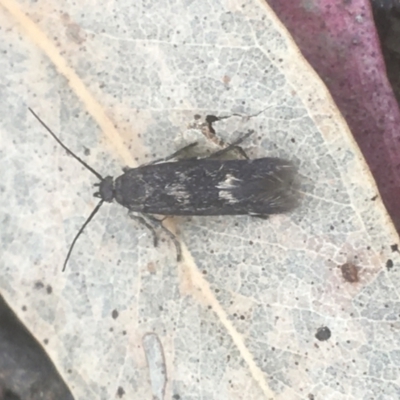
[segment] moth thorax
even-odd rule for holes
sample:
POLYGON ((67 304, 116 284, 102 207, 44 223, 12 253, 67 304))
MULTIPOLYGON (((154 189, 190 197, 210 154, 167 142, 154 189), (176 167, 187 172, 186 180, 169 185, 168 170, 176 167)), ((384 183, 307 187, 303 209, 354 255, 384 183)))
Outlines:
POLYGON ((114 182, 113 177, 109 176, 102 180, 99 186, 99 192, 101 199, 102 199, 107 202, 112 202, 114 198, 114 182))

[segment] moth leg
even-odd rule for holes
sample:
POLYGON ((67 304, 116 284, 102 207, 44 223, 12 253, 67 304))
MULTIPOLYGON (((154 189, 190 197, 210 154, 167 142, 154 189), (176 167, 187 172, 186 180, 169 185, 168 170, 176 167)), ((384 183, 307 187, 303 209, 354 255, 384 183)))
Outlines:
POLYGON ((167 157, 155 160, 144 165, 151 165, 156 164, 161 162, 165 162, 177 157, 180 154, 191 148, 196 146, 198 143, 196 142, 194 142, 180 149, 168 156, 167 157))
POLYGON ((257 218, 265 220, 268 220, 270 216, 269 215, 257 214, 259 215, 255 214, 250 214, 251 217, 257 218))
POLYGON ((254 133, 254 131, 250 130, 243 136, 223 149, 215 152, 208 156, 207 158, 216 157, 220 156, 234 149, 238 150, 243 157, 247 159, 249 159, 248 155, 246 153, 241 146, 239 146, 244 140, 254 133))
POLYGON ((128 213, 128 214, 130 218, 137 221, 142 224, 147 228, 149 229, 153 236, 153 242, 155 247, 157 247, 158 243, 158 239, 157 234, 153 226, 147 222, 145 218, 141 216, 133 214, 130 210, 128 213))
POLYGON ((177 238, 175 234, 174 234, 162 224, 162 221, 167 218, 163 218, 161 221, 153 216, 149 215, 145 216, 148 218, 159 226, 170 238, 173 242, 176 248, 177 256, 177 262, 181 261, 182 257, 182 252, 180 243, 177 238))

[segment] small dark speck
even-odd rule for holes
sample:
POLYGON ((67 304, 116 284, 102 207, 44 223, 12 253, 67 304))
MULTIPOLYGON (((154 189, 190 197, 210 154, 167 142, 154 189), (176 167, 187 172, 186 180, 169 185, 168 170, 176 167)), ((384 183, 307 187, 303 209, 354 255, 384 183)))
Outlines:
POLYGON ((38 289, 42 289, 44 286, 44 285, 41 281, 37 281, 36 283, 35 281, 34 288, 40 290, 38 289))
POLYGON ((322 327, 318 328, 317 332, 315 335, 316 338, 320 341, 324 341, 328 340, 331 336, 331 332, 329 328, 327 327, 322 327))
POLYGON ((390 259, 388 259, 386 263, 386 267, 389 272, 393 267, 393 261, 390 259))
POLYGON ((24 305, 23 307, 22 305, 22 311, 26 311, 27 309, 28 308, 24 305))
POLYGON ((309 394, 308 397, 309 400, 315 400, 315 396, 313 394, 309 394))
POLYGON ((85 147, 84 148, 84 152, 85 156, 89 156, 90 154, 90 149, 89 149, 85 147))
POLYGON ((291 138, 291 142, 294 143, 296 142, 295 138, 291 138))
POLYGON ((195 114, 194 117, 195 120, 197 120, 201 119, 201 115, 197 114, 195 114))
POLYGON ((70 374, 72 373, 72 370, 70 369, 69 368, 67 372, 70 374))
POLYGON ((335 229, 333 225, 331 225, 330 228, 330 230, 334 230, 335 229))
POLYGON ((180 400, 181 398, 179 394, 174 394, 172 397, 173 400, 180 400))
POLYGON ((390 246, 393 253, 394 252, 399 252, 398 244, 394 244, 390 246))
POLYGON ((115 309, 112 311, 112 317, 113 319, 117 319, 119 315, 118 311, 115 309))
POLYGON ((47 338, 43 340, 43 341, 46 346, 49 342, 49 341, 47 338))
POLYGON ((375 201, 378 197, 378 195, 373 196, 370 200, 372 201, 375 201))
POLYGON ((46 290, 48 294, 51 294, 52 292, 52 287, 49 285, 47 285, 46 290))
POLYGON ((251 245, 253 245, 253 241, 250 240, 249 243, 251 245))
POLYGON ((124 336, 128 333, 125 331, 126 330, 122 331, 122 335, 124 335, 124 336))
POLYGON ((125 392, 123 388, 122 387, 118 387, 117 391, 117 395, 120 399, 121 398, 124 396, 125 392))
POLYGON ((341 266, 340 267, 342 274, 343 278, 348 282, 352 283, 357 282, 359 281, 358 274, 358 267, 351 263, 346 263, 341 266))

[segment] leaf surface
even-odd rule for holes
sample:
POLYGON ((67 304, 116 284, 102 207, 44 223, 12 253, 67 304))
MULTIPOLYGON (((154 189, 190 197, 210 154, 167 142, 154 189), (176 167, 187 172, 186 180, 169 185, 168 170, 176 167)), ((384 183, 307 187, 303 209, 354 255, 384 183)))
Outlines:
POLYGON ((300 54, 293 41, 266 4, 259 2, 119 2, 89 7, 67 2, 16 3, 3 0, 0 16, 3 81, 0 162, 2 174, 0 207, 2 248, 0 286, 3 295, 40 342, 48 338, 46 348, 77 399, 226 399, 347 399, 399 397, 399 254, 396 250, 399 241, 364 159, 324 85, 300 54), (96 203, 92 195, 95 178, 62 150, 27 110, 30 105, 70 148, 103 175, 119 176, 123 165, 135 166, 169 154, 194 138, 209 144, 198 128, 207 115, 228 117, 213 124, 217 136, 228 143, 251 128, 257 132, 243 145, 252 157, 276 156, 292 160, 300 171, 302 203, 292 214, 273 216, 267 221, 247 217, 173 218, 166 225, 177 233, 183 249, 183 261, 177 264, 173 244, 166 235, 158 248, 153 247, 151 233, 127 217, 126 210, 115 204, 105 205, 79 240, 64 275, 60 270, 71 241, 96 203))

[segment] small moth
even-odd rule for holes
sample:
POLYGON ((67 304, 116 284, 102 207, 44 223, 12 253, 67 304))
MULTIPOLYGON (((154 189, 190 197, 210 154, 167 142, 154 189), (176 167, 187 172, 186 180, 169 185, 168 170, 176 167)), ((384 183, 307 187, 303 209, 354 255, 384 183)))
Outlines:
POLYGON ((153 225, 158 224, 175 243, 178 261, 181 257, 180 245, 175 235, 162 225, 162 221, 156 218, 151 214, 170 216, 250 215, 265 218, 272 214, 286 213, 298 205, 298 192, 292 187, 296 177, 296 169, 290 161, 278 158, 269 158, 249 159, 239 144, 253 132, 251 131, 231 145, 204 158, 177 159, 178 155, 189 148, 194 147, 198 143, 193 143, 167 157, 136 168, 125 168, 122 175, 116 178, 109 176, 104 178, 65 146, 43 121, 29 107, 30 111, 41 124, 62 147, 100 180, 96 185, 100 189, 93 195, 101 199, 93 211, 79 230, 71 244, 63 266, 64 271, 77 239, 98 211, 104 202, 116 202, 127 208, 130 216, 145 225, 152 232, 155 246, 157 245, 157 237, 153 225), (217 158, 234 148, 239 148, 245 159, 227 160, 217 158))

